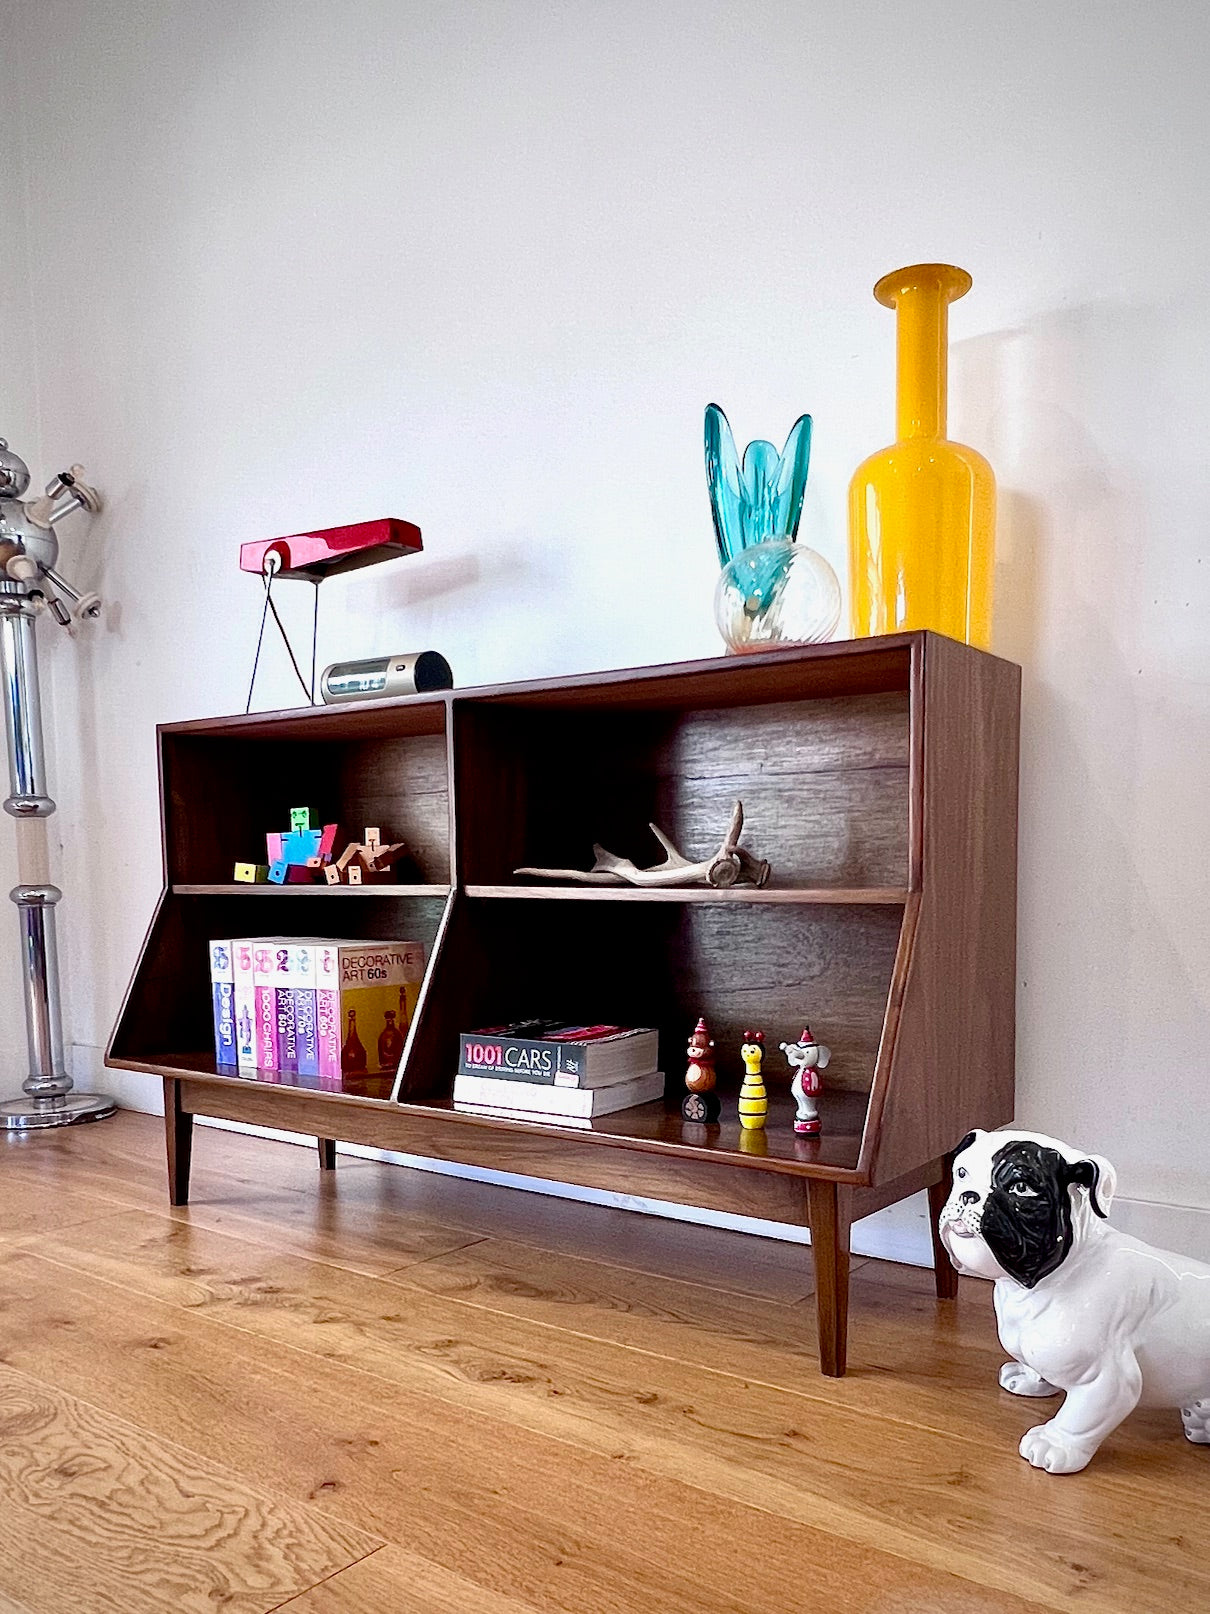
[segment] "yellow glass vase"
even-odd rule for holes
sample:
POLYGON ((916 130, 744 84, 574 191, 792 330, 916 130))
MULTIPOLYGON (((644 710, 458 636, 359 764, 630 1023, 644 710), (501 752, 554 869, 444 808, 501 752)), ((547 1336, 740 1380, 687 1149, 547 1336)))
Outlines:
POLYGON ((850 484, 851 628, 856 637, 925 627, 987 649, 990 640, 995 516, 995 479, 989 463, 972 448, 946 440, 948 305, 971 289, 967 271, 944 264, 922 264, 900 269, 882 278, 873 289, 877 301, 897 311, 897 442, 861 463, 850 484))

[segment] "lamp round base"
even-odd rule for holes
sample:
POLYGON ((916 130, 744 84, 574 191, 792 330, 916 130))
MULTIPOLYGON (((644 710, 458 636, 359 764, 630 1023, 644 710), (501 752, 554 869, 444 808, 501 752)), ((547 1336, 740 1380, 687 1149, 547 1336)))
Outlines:
POLYGON ((30 1131, 70 1125, 105 1119, 114 1114, 118 1107, 115 1100, 104 1095, 73 1092, 53 1100, 41 1103, 27 1098, 20 1098, 0 1104, 0 1131, 30 1131))

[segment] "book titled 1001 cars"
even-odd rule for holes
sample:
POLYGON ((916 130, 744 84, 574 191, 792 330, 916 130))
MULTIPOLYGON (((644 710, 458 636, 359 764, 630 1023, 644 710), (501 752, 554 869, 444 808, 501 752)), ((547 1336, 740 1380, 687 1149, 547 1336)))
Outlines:
POLYGON ((655 1070, 658 1061, 658 1033, 652 1029, 533 1020, 463 1034, 460 1039, 459 1075, 567 1088, 595 1088, 655 1070))

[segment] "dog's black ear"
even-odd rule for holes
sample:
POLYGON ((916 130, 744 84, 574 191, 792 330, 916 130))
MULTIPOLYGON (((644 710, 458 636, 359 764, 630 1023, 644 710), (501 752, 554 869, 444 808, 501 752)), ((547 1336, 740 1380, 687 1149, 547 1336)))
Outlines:
POLYGON ((1091 1207, 1098 1217, 1106 1219, 1107 1213, 1099 1201, 1097 1191, 1100 1180, 1100 1169, 1096 1161, 1086 1158, 1072 1164, 1069 1169, 1069 1182, 1073 1185, 1083 1186, 1088 1190, 1091 1207))
POLYGON ((977 1137, 977 1131, 970 1131, 965 1136, 949 1153, 948 1159, 951 1164, 957 1155, 963 1151, 975 1142, 977 1137))

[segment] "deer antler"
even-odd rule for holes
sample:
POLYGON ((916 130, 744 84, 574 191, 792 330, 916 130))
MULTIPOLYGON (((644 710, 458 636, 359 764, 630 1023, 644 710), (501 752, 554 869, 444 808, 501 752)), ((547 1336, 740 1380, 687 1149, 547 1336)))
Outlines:
POLYGON ((697 863, 690 862, 655 824, 648 825, 666 855, 664 862, 647 869, 640 868, 630 859, 617 856, 594 843, 594 865, 590 871, 529 867, 516 868, 514 874, 554 880, 598 884, 628 884, 642 888, 675 887, 702 884, 722 890, 743 881, 762 887, 770 876, 768 861, 758 861, 739 846, 744 820, 742 802, 735 801, 728 830, 718 849, 712 856, 697 863))

